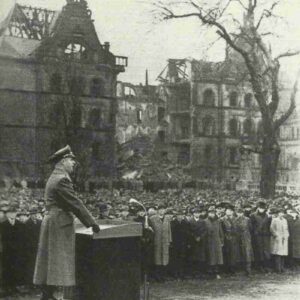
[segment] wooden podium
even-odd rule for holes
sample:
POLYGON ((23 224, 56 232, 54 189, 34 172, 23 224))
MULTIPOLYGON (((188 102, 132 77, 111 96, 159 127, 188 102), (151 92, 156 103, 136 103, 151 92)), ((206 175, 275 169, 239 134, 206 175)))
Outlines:
POLYGON ((91 228, 87 229, 79 225, 76 229, 76 280, 77 284, 76 293, 77 300, 140 300, 140 294, 141 273, 140 263, 141 259, 140 242, 140 238, 142 235, 142 225, 138 223, 124 223, 117 221, 99 221, 101 231, 97 234, 93 234, 91 228))

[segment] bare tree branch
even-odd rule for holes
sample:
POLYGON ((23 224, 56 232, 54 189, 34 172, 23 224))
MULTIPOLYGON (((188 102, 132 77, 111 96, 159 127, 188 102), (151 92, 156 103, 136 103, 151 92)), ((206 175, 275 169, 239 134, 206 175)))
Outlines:
POLYGON ((274 60, 278 61, 278 60, 282 58, 295 56, 300 54, 300 50, 298 50, 292 51, 290 50, 277 56, 274 60))
POLYGON ((262 22, 265 18, 275 17, 275 15, 273 13, 274 10, 278 5, 280 1, 279 0, 274 2, 273 2, 271 7, 269 8, 271 9, 264 9, 259 19, 259 22, 258 20, 256 27, 255 25, 256 30, 258 30, 262 22))

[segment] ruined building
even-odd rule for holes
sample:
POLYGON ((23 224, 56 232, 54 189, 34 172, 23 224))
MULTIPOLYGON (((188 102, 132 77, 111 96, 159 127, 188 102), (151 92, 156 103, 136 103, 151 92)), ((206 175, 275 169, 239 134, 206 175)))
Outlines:
POLYGON ((114 139, 116 131, 115 123, 117 107, 116 96, 117 75, 125 70, 128 58, 116 56, 111 52, 109 42, 101 43, 95 29, 91 13, 85 0, 68 0, 62 11, 52 11, 45 9, 28 7, 16 4, 0 26, 0 142, 0 180, 5 182, 13 179, 19 181, 24 179, 33 184, 47 176, 50 168, 46 163, 48 156, 66 144, 70 144, 80 161, 83 181, 104 176, 114 176, 115 144, 114 139))
MULTIPOLYGON (((159 79, 164 90, 164 100, 166 104, 166 114, 165 118, 168 123, 165 134, 170 147, 167 155, 173 160, 183 164, 196 180, 223 184, 228 187, 235 187, 237 183, 243 182, 248 185, 243 188, 253 188, 257 189, 260 176, 260 158, 258 154, 240 151, 241 146, 258 145, 261 132, 261 115, 249 83, 243 79, 242 64, 234 62, 228 53, 226 60, 218 63, 188 59, 170 59, 167 66, 160 75, 159 79)), ((282 128, 279 138, 282 150, 278 171, 278 179, 280 183, 295 185, 295 181, 299 176, 299 160, 300 132, 299 112, 295 112, 282 128)), ((282 91, 287 94, 291 91, 282 91)))

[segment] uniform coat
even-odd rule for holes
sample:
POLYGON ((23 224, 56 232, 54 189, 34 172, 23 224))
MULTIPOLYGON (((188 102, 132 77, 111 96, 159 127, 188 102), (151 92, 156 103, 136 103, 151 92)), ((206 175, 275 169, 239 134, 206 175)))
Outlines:
POLYGON ((149 223, 152 228, 154 232, 154 264, 157 265, 165 266, 169 264, 169 251, 170 243, 172 242, 172 238, 170 221, 171 221, 169 216, 165 216, 162 220, 158 215, 154 215, 149 219, 149 223))
POLYGON ((288 243, 289 233, 287 220, 285 218, 275 217, 276 218, 272 218, 270 229, 271 233, 270 252, 274 255, 287 256, 288 254, 288 243))
POLYGON ((291 256, 294 258, 300 258, 300 220, 299 216, 298 216, 291 225, 290 230, 290 239, 292 240, 291 245, 292 245, 291 250, 291 256))
POLYGON ((221 219, 222 228, 224 233, 224 249, 225 261, 228 266, 234 266, 238 263, 239 259, 239 249, 237 241, 237 234, 236 229, 235 218, 230 218, 226 216, 221 219))
POLYGON ((208 264, 212 266, 217 265, 222 265, 223 263, 223 257, 222 248, 224 244, 224 236, 222 227, 220 222, 217 218, 213 219, 207 218, 205 221, 205 223, 207 231, 207 260, 208 264))
POLYGON ((251 222, 249 218, 245 216, 240 216, 242 217, 237 217, 235 221, 236 227, 237 239, 237 243, 239 247, 239 258, 240 262, 244 263, 248 263, 252 262, 254 258, 252 245, 252 241, 251 237, 252 227, 251 222))
POLYGON ((257 261, 264 261, 268 259, 270 259, 270 226, 271 218, 265 213, 262 214, 258 212, 257 212, 253 214, 252 214, 250 219, 251 219, 252 226, 253 230, 253 248, 256 262, 257 261))
POLYGON ((14 226, 7 220, 1 224, 3 255, 2 253, 3 271, 3 287, 12 287, 24 284, 23 280, 24 262, 24 258, 22 254, 23 247, 22 240, 22 230, 23 224, 17 220, 15 220, 14 226))
POLYGON ((200 218, 197 221, 193 216, 190 221, 190 234, 191 256, 191 260, 194 261, 205 262, 206 260, 206 237, 207 233, 206 224, 204 220, 200 218))
POLYGON ((39 238, 39 234, 41 226, 41 222, 42 221, 29 219, 24 225, 25 233, 25 238, 24 253, 26 257, 26 283, 31 285, 35 267, 35 262, 38 246, 39 238))
POLYGON ((77 197, 74 191, 72 182, 69 176, 64 170, 60 164, 58 164, 49 179, 46 185, 45 194, 46 207, 47 211, 42 223, 41 227, 38 250, 36 261, 34 277, 34 284, 41 285, 66 286, 75 286, 75 241, 74 218, 73 213, 87 228, 96 223, 89 212, 81 201, 77 197))

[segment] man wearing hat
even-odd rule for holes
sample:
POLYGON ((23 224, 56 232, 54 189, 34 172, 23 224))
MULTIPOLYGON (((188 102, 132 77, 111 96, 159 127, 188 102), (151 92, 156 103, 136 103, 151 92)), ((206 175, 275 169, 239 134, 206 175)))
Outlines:
POLYGON ((183 279, 186 269, 187 250, 188 238, 189 228, 189 224, 185 218, 184 214, 181 210, 175 211, 174 209, 173 214, 174 216, 171 222, 172 242, 172 246, 170 250, 170 265, 173 276, 177 279, 183 279))
POLYGON ((190 221, 190 237, 191 251, 191 255, 190 259, 192 263, 193 269, 193 275, 196 277, 205 271, 206 257, 206 228, 205 221, 200 217, 202 208, 197 207, 193 209, 193 216, 190 221))
POLYGON ((260 200, 257 205, 257 209, 255 213, 251 215, 252 228, 253 232, 253 248, 255 257, 255 261, 259 269, 264 272, 268 270, 270 262, 270 228, 271 218, 266 214, 267 207, 266 203, 260 200))
POLYGON ((271 254, 274 256, 275 264, 275 269, 278 273, 282 273, 284 270, 284 257, 288 255, 288 246, 289 232, 288 223, 284 215, 284 208, 273 208, 272 219, 270 227, 271 236, 270 249, 271 254))
POLYGON ((32 280, 34 273, 36 255, 38 247, 39 235, 40 230, 42 221, 39 218, 40 212, 41 214, 40 209, 37 205, 34 205, 30 207, 29 212, 29 219, 26 223, 25 237, 26 243, 26 249, 25 247, 24 251, 26 254, 27 259, 26 260, 26 279, 29 281, 28 284, 32 284, 32 280))
MULTIPOLYGON (((0 288, 2 288, 3 284, 2 280, 3 280, 2 274, 3 272, 3 266, 2 262, 3 258, 3 253, 2 236, 2 231, 1 227, 2 223, 6 220, 6 213, 8 209, 8 202, 6 201, 1 201, 0 206, 0 288)), ((1 297, 1 293, 0 295, 1 297)))
POLYGON ((20 244, 21 233, 22 223, 17 220, 17 203, 10 203, 6 210, 6 219, 1 225, 2 235, 3 257, 3 286, 7 295, 10 295, 18 292, 17 286, 22 284, 24 282, 20 282, 20 265, 22 265, 22 255, 20 250, 23 245, 20 244))
POLYGON ((236 219, 234 215, 234 208, 231 204, 227 204, 227 206, 225 210, 225 215, 221 220, 221 222, 224 234, 224 258, 225 262, 226 272, 230 274, 234 274, 236 270, 235 269, 239 260, 239 252, 237 240, 236 219))
POLYGON ((71 177, 74 173, 76 165, 75 157, 71 150, 70 145, 58 151, 50 157, 49 161, 55 164, 55 168, 47 182, 45 190, 45 199, 46 211, 41 227, 38 251, 37 255, 33 283, 42 287, 42 300, 55 299, 53 295, 56 286, 71 287, 75 286, 75 242, 74 215, 87 227, 92 227, 93 232, 99 232, 99 227, 81 200, 75 194, 71 177))
POLYGON ((223 264, 223 255, 222 248, 224 244, 224 235, 222 227, 220 221, 216 215, 216 211, 214 207, 210 206, 208 210, 208 217, 205 221, 206 228, 207 232, 207 261, 210 268, 210 272, 218 279, 220 279, 219 270, 219 266, 223 264))
POLYGON ((154 264, 156 268, 155 276, 158 281, 163 281, 165 277, 166 273, 166 267, 169 263, 169 251, 170 245, 172 241, 171 224, 171 218, 166 215, 166 206, 162 204, 158 208, 158 214, 153 216, 149 220, 149 226, 153 229, 154 233, 154 264))

